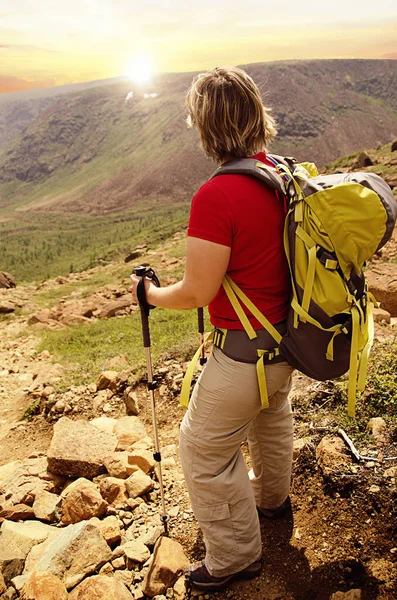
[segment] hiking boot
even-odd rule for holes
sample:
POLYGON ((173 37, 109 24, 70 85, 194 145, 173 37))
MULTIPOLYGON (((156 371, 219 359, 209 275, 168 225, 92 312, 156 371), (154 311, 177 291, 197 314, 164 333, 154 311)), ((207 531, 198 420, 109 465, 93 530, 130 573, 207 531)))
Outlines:
POLYGON ((250 579, 259 576, 262 568, 262 560, 259 559, 241 571, 221 577, 217 577, 210 575, 205 565, 205 560, 192 564, 185 572, 185 576, 187 579, 187 583, 199 590, 211 592, 215 592, 223 588, 234 579, 240 578, 243 579, 250 579))
POLYGON ((284 516, 292 511, 290 497, 288 496, 286 500, 278 507, 273 509, 268 509, 257 506, 257 510, 260 516, 270 519, 278 519, 284 516))

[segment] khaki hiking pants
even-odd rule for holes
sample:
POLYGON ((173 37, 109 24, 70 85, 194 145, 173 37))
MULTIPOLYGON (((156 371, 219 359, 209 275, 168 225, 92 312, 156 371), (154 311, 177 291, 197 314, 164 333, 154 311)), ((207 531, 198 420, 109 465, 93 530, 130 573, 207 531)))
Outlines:
POLYGON ((260 558, 262 547, 258 515, 256 505, 266 508, 276 508, 284 502, 289 493, 291 473, 293 444, 293 423, 291 406, 288 397, 291 386, 291 374, 293 369, 287 362, 266 366, 266 374, 270 408, 262 410, 260 399, 255 365, 235 361, 227 357, 215 346, 213 352, 197 383, 181 426, 180 439, 180 456, 194 514, 203 532, 206 548, 206 566, 211 575, 219 577, 240 571, 260 558), (249 477, 240 446, 248 437, 252 468, 249 477))

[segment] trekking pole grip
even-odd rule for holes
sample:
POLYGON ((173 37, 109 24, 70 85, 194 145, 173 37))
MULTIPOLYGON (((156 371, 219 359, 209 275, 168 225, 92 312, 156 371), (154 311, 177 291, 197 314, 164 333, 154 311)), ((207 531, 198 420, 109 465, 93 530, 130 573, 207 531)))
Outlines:
POLYGON ((152 269, 141 266, 133 268, 133 272, 136 276, 141 278, 137 286, 136 293, 140 308, 142 326, 143 344, 145 348, 149 348, 151 345, 149 325, 149 314, 151 309, 155 308, 155 306, 151 305, 147 302, 146 293, 144 282, 145 278, 147 278, 154 282, 159 288, 160 282, 152 269))
POLYGON ((202 307, 199 307, 198 309, 197 307, 198 326, 198 332, 201 334, 205 333, 204 332, 204 311, 202 307))

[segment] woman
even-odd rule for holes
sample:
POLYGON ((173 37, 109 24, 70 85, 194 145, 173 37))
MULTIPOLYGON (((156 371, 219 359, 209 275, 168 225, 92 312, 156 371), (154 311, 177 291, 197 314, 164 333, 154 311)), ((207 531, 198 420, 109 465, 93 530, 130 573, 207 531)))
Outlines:
MULTIPOLYGON (((216 328, 227 330, 227 338, 232 340, 233 352, 215 347, 196 386, 181 426, 180 455, 193 510, 203 532, 206 546, 205 560, 190 567, 190 581, 198 590, 217 591, 235 577, 254 577, 260 574, 262 549, 258 513, 271 518, 282 516, 289 507, 289 493, 292 459, 293 435, 292 413, 288 395, 291 385, 292 368, 284 361, 266 365, 266 374, 269 408, 262 410, 255 363, 239 353, 242 346, 253 346, 255 355, 258 341, 249 342, 241 324, 222 286, 226 273, 231 278, 275 327, 282 331, 287 314, 290 292, 289 274, 282 241, 285 214, 283 202, 275 192, 253 177, 236 173, 216 177, 204 183, 193 198, 189 220, 185 274, 181 282, 159 289, 149 281, 145 281, 147 300, 152 305, 174 309, 191 309, 208 305, 211 322, 216 328), (247 438, 253 467, 249 474, 239 447, 247 438)), ((198 129, 205 154, 221 165, 235 158, 253 157, 271 166, 266 157, 265 149, 276 132, 274 122, 262 103, 260 92, 253 81, 243 70, 236 68, 216 68, 195 78, 186 97, 190 123, 198 129)), ((244 309, 262 344, 275 345, 258 321, 244 309)), ((139 279, 132 276, 134 295, 139 279)))

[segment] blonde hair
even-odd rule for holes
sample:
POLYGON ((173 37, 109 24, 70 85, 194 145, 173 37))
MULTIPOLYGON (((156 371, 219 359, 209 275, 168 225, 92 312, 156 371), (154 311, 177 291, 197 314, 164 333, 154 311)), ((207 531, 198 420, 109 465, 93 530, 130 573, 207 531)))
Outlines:
POLYGON ((259 90, 251 77, 242 69, 235 67, 214 69, 196 76, 187 94, 186 101, 189 113, 187 120, 189 125, 197 127, 205 154, 219 162, 229 157, 234 158, 247 157, 265 149, 277 132, 274 120, 270 114, 268 109, 264 107, 259 90))

